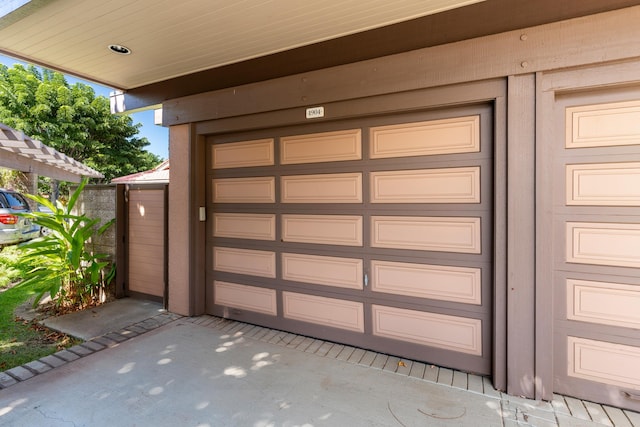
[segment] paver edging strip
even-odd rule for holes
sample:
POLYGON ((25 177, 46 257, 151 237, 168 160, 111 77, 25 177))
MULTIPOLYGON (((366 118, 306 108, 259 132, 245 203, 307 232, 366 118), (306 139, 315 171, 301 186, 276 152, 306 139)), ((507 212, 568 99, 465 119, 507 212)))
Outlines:
MULTIPOLYGON (((209 328, 214 328, 226 333, 232 330, 245 331, 244 337, 257 341, 266 342, 279 346, 293 349, 320 357, 334 359, 349 363, 380 370, 387 373, 416 379, 440 386, 464 390, 474 394, 479 394, 499 402, 500 409, 503 414, 502 420, 504 426, 561 425, 570 425, 571 421, 585 421, 592 425, 603 425, 594 420, 581 420, 572 413, 564 413, 557 407, 558 397, 563 399, 567 396, 554 395, 554 402, 539 401, 512 396, 495 389, 488 377, 468 374, 466 390, 459 385, 460 378, 456 379, 456 371, 429 364, 426 364, 350 346, 260 326, 248 324, 243 322, 205 315, 186 319, 190 323, 209 328), (446 378, 444 382, 440 381, 438 372, 443 368, 446 378), (379 367, 375 362, 378 358, 385 363, 379 367), (326 351, 326 343, 332 343, 333 347, 326 351), (414 370, 415 365, 422 375, 418 375, 414 370), (238 324, 246 325, 238 329, 238 324), (339 350, 332 351, 337 346, 339 350)), ((604 405, 596 404, 606 410, 610 408, 621 413, 630 422, 619 425, 640 427, 639 423, 633 423, 628 417, 636 412, 604 405)), ((582 401, 584 405, 590 402, 582 401)))
POLYGON ((61 366, 103 350, 114 347, 124 342, 184 317, 173 313, 165 312, 135 323, 117 331, 110 332, 83 342, 77 345, 12 368, 5 371, 0 371, 0 391, 61 366))
MULTIPOLYGON (((183 318, 183 316, 168 312, 164 312, 114 332, 110 332, 72 347, 0 373, 0 391, 27 380, 55 368, 108 348, 114 347, 125 341, 183 318), (64 358, 68 353, 78 357, 69 361, 64 358)), ((285 347, 292 348, 321 357, 328 357, 345 362, 370 367, 377 354, 373 358, 370 363, 363 363, 362 359, 369 351, 340 344, 340 352, 324 351, 320 351, 328 341, 321 340, 267 328, 257 327, 246 329, 253 331, 245 337, 285 347), (359 350, 364 353, 360 357, 352 358, 359 350), (274 339, 277 337, 287 337, 287 339, 274 339), (340 356, 346 351, 349 355, 340 356)), ((561 418, 577 419, 573 414, 566 414, 551 402, 545 402, 536 409, 540 412, 533 414, 523 412, 516 397, 511 396, 494 389, 487 377, 479 377, 484 385, 483 391, 470 389, 468 384, 467 391, 499 400, 501 408, 504 413, 503 422, 507 425, 531 425, 527 423, 529 416, 545 423, 558 425, 561 418), (552 422, 551 417, 556 418, 552 422)), ((230 330, 239 326, 242 322, 205 315, 184 319, 189 322, 203 327, 230 330)), ((412 375, 413 364, 424 365, 420 362, 413 362, 409 369, 391 369, 387 364, 379 369, 388 373, 418 379, 442 386, 457 388, 452 384, 441 383, 423 374, 422 378, 412 375)), ((566 396, 554 395, 554 403, 560 398, 564 399, 566 396)), ((611 408, 626 414, 626 409, 611 408)), ((434 365, 425 365, 425 369, 434 368, 434 365)), ((384 355, 395 361, 396 357, 384 355)))

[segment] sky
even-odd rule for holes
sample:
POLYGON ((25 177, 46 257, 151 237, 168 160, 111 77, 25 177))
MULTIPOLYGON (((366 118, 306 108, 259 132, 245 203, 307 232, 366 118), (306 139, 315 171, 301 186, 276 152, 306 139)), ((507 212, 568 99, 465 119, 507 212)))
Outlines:
MULTIPOLYGON (((164 159, 168 159, 168 128, 154 124, 154 111, 150 110, 131 114, 134 124, 140 123, 142 126, 139 131, 138 137, 146 137, 150 143, 145 149, 159 156, 164 159)), ((90 86, 93 88, 97 96, 102 95, 108 98, 110 93, 114 89, 66 75, 66 78, 69 84, 73 84, 77 82, 81 82, 90 86)), ((25 63, 4 55, 0 55, 0 63, 10 67, 15 63, 25 63)), ((46 140, 41 142, 46 144, 46 140)))

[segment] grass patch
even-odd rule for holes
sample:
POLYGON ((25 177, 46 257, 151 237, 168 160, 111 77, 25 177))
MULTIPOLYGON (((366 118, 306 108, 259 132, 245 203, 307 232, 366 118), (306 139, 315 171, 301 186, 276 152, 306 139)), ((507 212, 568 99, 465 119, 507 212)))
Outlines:
POLYGON ((18 250, 16 246, 9 246, 0 250, 0 290, 4 289, 12 285, 16 281, 23 277, 24 271, 21 270, 18 264, 18 250))
POLYGON ((0 253, 0 280, 4 280, 0 284, 0 371, 4 371, 54 353, 59 350, 77 344, 82 341, 43 327, 37 323, 15 318, 14 310, 19 306, 35 296, 38 290, 36 285, 30 286, 8 287, 21 277, 22 273, 13 263, 16 248, 6 247, 0 253), (11 277, 10 281, 4 278, 11 277))

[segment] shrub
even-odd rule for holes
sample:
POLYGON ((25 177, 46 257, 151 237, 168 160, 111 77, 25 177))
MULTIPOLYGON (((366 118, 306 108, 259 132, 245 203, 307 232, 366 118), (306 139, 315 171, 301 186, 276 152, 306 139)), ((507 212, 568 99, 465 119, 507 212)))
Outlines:
POLYGON ((22 277, 24 272, 20 269, 19 260, 19 249, 15 246, 6 246, 0 250, 0 289, 5 288, 17 281, 22 277))
POLYGON ((71 212, 87 181, 83 180, 71 196, 66 207, 59 203, 55 206, 45 198, 39 196, 27 195, 31 199, 49 209, 51 213, 35 211, 21 215, 29 218, 36 224, 48 231, 41 237, 19 245, 20 251, 19 264, 24 267, 28 267, 23 280, 18 286, 24 286, 37 283, 39 290, 34 305, 38 304, 43 295, 48 292, 56 310, 83 308, 96 300, 115 275, 115 267, 110 267, 107 254, 95 254, 90 250, 89 245, 94 237, 103 233, 115 222, 114 218, 96 230, 100 219, 91 219, 84 215, 76 215, 71 212))

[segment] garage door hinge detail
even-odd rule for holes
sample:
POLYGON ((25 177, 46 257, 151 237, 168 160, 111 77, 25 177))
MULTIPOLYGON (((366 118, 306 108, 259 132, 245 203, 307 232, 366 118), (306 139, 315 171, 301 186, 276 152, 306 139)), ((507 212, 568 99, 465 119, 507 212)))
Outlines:
POLYGON ((364 279, 364 287, 368 287, 368 276, 365 272, 364 279))

